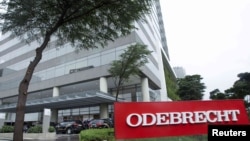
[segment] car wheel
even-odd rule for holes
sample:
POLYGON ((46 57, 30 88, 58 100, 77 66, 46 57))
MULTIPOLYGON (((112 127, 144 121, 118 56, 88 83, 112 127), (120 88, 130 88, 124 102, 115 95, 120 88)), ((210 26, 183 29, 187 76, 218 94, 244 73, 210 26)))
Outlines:
POLYGON ((102 127, 105 128, 109 128, 109 126, 110 125, 106 124, 102 127))
POLYGON ((68 134, 72 134, 72 129, 70 128, 68 128, 66 132, 68 134))
POLYGON ((101 127, 103 128, 109 128, 109 126, 108 125, 104 125, 104 126, 101 127))

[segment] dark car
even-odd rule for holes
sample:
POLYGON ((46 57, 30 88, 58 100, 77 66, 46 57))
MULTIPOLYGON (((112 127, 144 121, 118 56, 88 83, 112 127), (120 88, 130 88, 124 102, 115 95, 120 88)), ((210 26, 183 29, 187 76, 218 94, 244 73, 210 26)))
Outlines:
POLYGON ((89 124, 91 120, 87 119, 88 120, 84 120, 83 123, 84 129, 88 129, 89 128, 89 124))
POLYGON ((55 128, 56 128, 56 133, 65 133, 70 134, 74 133, 78 133, 82 132, 80 131, 84 129, 83 124, 81 120, 68 120, 61 122, 58 124, 57 124, 55 128))
POLYGON ((110 124, 109 120, 105 119, 94 119, 90 121, 88 125, 89 125, 89 128, 110 128, 111 126, 111 122, 110 124))
POLYGON ((114 127, 114 122, 112 118, 105 118, 102 120, 106 120, 106 121, 109 125, 110 127, 114 127))

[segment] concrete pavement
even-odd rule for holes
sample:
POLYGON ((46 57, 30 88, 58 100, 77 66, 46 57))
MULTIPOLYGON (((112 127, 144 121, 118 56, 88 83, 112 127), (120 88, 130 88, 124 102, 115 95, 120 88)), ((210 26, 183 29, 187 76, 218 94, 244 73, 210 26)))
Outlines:
MULTIPOLYGON (((72 135, 64 134, 58 134, 57 133, 56 138, 52 139, 47 140, 49 139, 42 140, 44 139, 27 138, 24 138, 24 141, 79 141, 79 134, 70 134, 72 135)), ((11 139, 5 138, 1 138, 0 136, 0 141, 14 141, 11 139)))

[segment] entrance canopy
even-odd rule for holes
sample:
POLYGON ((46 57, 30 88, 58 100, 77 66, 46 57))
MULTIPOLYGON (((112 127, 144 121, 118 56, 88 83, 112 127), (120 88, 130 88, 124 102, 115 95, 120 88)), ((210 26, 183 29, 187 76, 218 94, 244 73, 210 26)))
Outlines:
MULTIPOLYGON (((112 104, 116 101, 114 97, 109 94, 97 91, 86 91, 88 92, 84 92, 72 94, 46 98, 40 99, 30 100, 26 102, 26 104, 25 113, 40 112, 44 110, 44 108, 55 109, 66 109, 79 107, 83 107, 96 106, 102 104, 112 104)), ((6 112, 10 113, 12 112, 16 112, 16 107, 17 103, 11 103, 13 104, 8 104, 0 105, 0 112, 6 112)))

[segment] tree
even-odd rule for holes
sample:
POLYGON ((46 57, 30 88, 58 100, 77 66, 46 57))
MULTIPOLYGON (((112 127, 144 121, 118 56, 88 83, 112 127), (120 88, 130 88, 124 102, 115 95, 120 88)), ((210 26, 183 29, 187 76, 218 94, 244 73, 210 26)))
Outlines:
POLYGON ((239 78, 239 80, 235 81, 233 85, 234 86, 230 88, 224 91, 227 93, 232 93, 232 97, 234 98, 243 99, 247 96, 245 95, 250 95, 250 73, 246 72, 244 73, 240 73, 237 75, 239 78))
POLYGON ((232 87, 228 89, 226 89, 224 93, 222 93, 220 92, 215 94, 214 92, 215 90, 211 92, 210 93, 210 98, 213 99, 243 99, 248 95, 250 95, 250 73, 246 72, 244 73, 240 73, 237 75, 239 78, 239 80, 235 81, 232 87), (213 94, 212 98, 211 95, 211 94, 213 94))
POLYGON ((0 25, 3 34, 4 33, 10 32, 15 36, 29 43, 35 40, 42 44, 35 49, 36 55, 28 66, 24 77, 19 84, 18 95, 14 133, 14 141, 19 141, 23 140, 23 136, 22 129, 24 120, 25 106, 28 93, 28 89, 34 70, 42 58, 42 53, 47 46, 52 36, 57 37, 57 45, 59 46, 67 42, 78 49, 86 49, 98 47, 104 47, 108 41, 112 41, 116 38, 127 35, 135 28, 134 23, 135 20, 143 20, 145 14, 150 12, 152 1, 150 0, 128 0, 124 1, 120 0, 83 0, 79 1, 71 0, 2 0, 0 7, 7 6, 6 12, 0 13, 0 21, 4 21, 0 25))
POLYGON ((202 84, 201 81, 203 79, 200 75, 196 74, 197 75, 188 75, 183 78, 177 79, 178 88, 177 93, 182 100, 201 100, 204 94, 203 95, 204 90, 206 87, 203 82, 202 84))
POLYGON ((215 100, 215 99, 218 100, 228 99, 230 96, 230 94, 226 94, 219 91, 221 90, 218 89, 216 89, 210 92, 210 99, 215 100))
POLYGON ((120 60, 114 60, 111 64, 111 66, 109 70, 108 70, 112 77, 113 77, 114 83, 116 87, 116 101, 117 101, 119 93, 119 91, 122 85, 129 80, 129 77, 135 75, 139 75, 140 73, 140 67, 144 66, 148 61, 147 56, 152 52, 148 50, 146 45, 142 45, 137 43, 137 44, 129 46, 120 56, 120 60))
POLYGON ((240 73, 237 75, 239 79, 236 81, 234 83, 233 87, 225 91, 228 92, 232 93, 233 98, 238 99, 243 99, 245 103, 246 109, 247 107, 249 119, 250 119, 250 103, 249 99, 250 93, 250 73, 248 72, 243 72, 245 73, 240 73))
POLYGON ((250 110, 249 112, 250 102, 249 98, 250 94, 250 73, 248 72, 243 72, 245 73, 240 73, 237 75, 239 78, 240 79, 236 80, 231 88, 225 90, 224 93, 219 92, 217 93, 214 92, 215 90, 211 92, 210 93, 210 98, 214 100, 215 99, 243 99, 245 103, 245 105, 248 111, 248 116, 250 119, 250 110))

